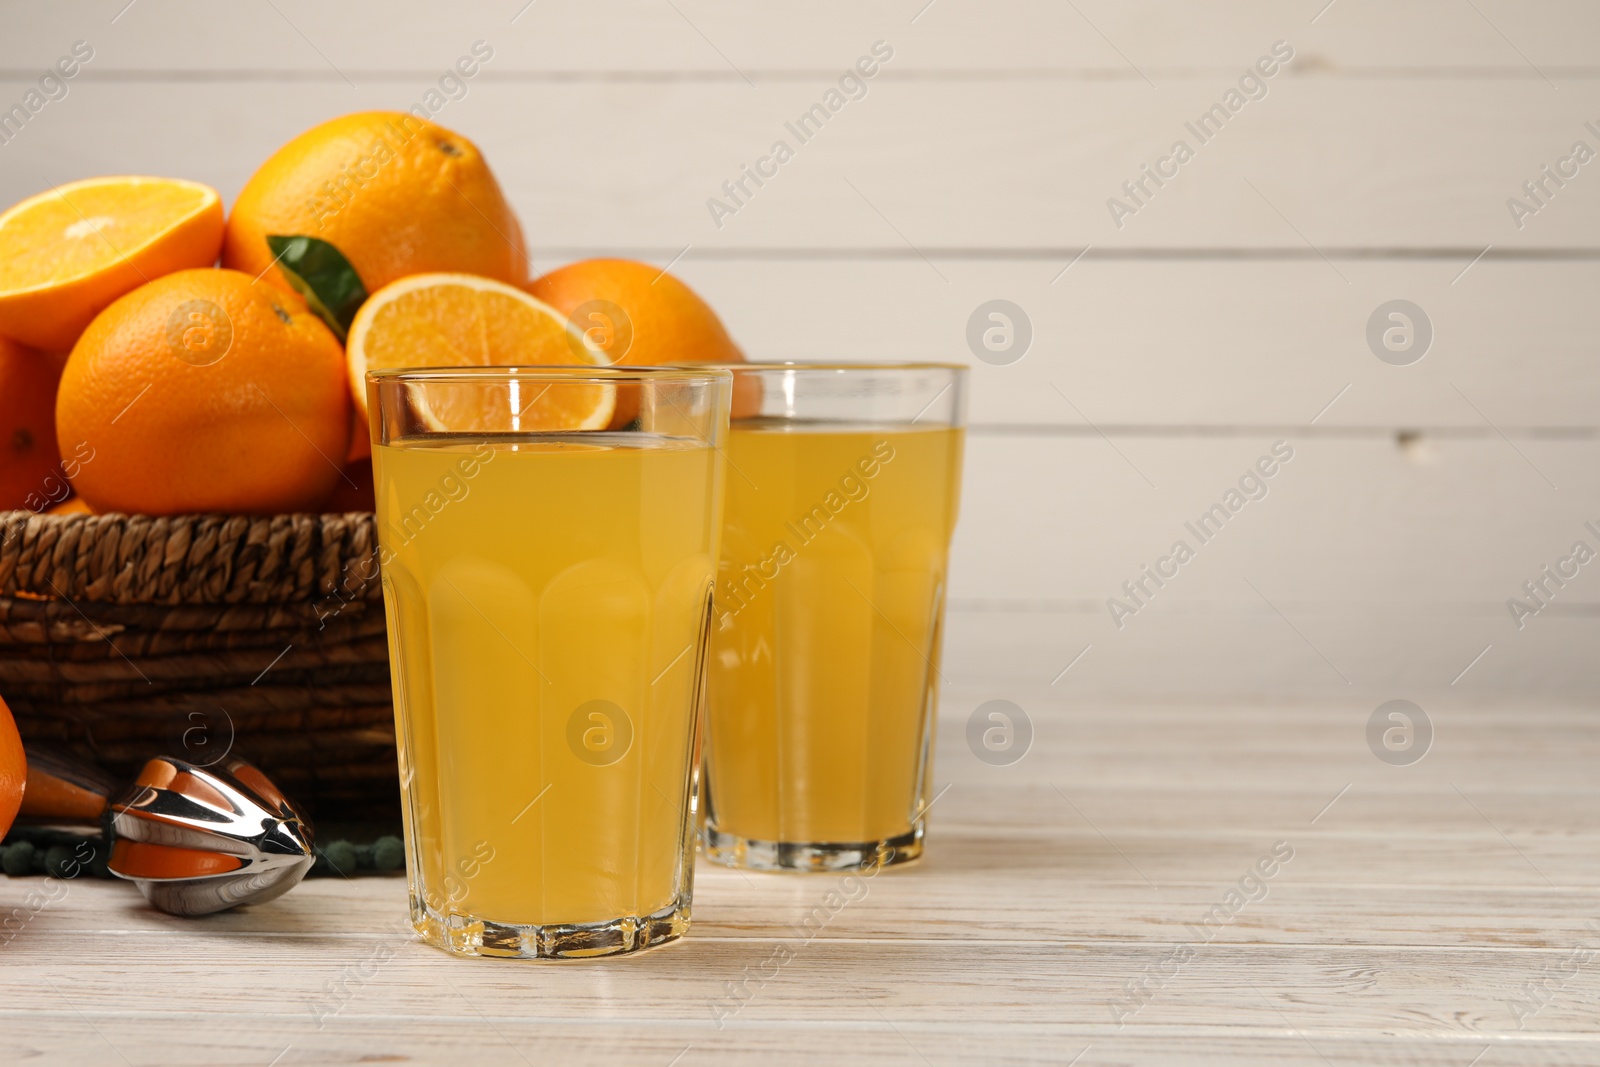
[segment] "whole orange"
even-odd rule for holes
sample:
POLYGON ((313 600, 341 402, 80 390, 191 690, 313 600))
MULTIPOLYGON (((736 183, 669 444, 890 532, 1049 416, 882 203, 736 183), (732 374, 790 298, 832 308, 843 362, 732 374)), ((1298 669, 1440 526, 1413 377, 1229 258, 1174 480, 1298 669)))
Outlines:
POLYGON ((0 698, 0 838, 8 832, 20 808, 26 782, 27 768, 24 750, 11 713, 4 700, 0 698))
POLYGON ((649 264, 625 259, 591 259, 571 263, 529 282, 526 287, 530 293, 572 319, 604 353, 612 364, 643 366, 692 362, 741 362, 744 357, 711 307, 678 278, 649 264))
POLYGON ((56 401, 56 435, 70 453, 83 457, 72 477, 74 487, 93 510, 159 514, 207 511, 265 513, 311 510, 332 491, 348 439, 351 415, 342 349, 330 331, 299 298, 231 270, 186 270, 160 278, 117 300, 91 323, 68 358, 56 401))
MULTIPOLYGON (((681 280, 652 265, 633 260, 601 258, 574 262, 539 277, 525 286, 531 294, 569 317, 604 354, 612 365, 652 366, 665 364, 742 362, 744 357, 711 307, 681 280)), ((637 398, 620 392, 613 426, 625 425, 637 414, 637 398)))
POLYGON ((527 280, 527 259, 520 225, 481 153, 467 138, 403 112, 377 111, 351 114, 325 122, 295 137, 273 154, 245 184, 228 218, 221 265, 265 277, 288 290, 265 238, 272 235, 313 237, 334 245, 354 267, 368 293, 410 274, 440 271, 472 273, 519 285, 527 280))
POLYGON ((27 508, 42 510, 65 497, 64 476, 56 469, 59 459, 53 415, 56 389, 62 366, 61 358, 34 352, 0 336, 0 510, 27 508))

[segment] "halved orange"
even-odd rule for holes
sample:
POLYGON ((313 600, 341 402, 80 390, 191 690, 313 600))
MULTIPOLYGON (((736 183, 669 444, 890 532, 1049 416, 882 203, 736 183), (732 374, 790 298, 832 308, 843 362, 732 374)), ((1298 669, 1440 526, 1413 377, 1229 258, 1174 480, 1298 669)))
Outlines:
POLYGON ((184 180, 153 177, 119 176, 79 180, 25 200, 0 215, 0 333, 24 344, 52 352, 67 351, 91 321, 105 307, 142 284, 178 270, 214 266, 220 251, 225 224, 220 195, 209 186, 184 180))
MULTIPOLYGON (((454 273, 431 273, 404 277, 373 294, 357 313, 348 335, 347 356, 353 400, 364 417, 367 408, 366 375, 370 370, 537 365, 607 365, 607 358, 565 316, 516 287, 483 277, 454 273)), ((440 383, 427 386, 420 394, 419 413, 436 431, 483 432, 605 429, 616 406, 615 387, 609 383, 581 382, 555 384, 524 382, 493 388, 462 384, 440 383)))

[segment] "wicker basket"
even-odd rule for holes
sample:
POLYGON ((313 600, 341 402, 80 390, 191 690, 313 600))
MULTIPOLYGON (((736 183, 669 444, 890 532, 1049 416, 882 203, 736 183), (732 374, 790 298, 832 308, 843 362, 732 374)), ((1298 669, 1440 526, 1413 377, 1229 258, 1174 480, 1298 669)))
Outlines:
POLYGON ((23 738, 66 744, 130 779, 147 758, 162 753, 207 763, 227 749, 256 763, 309 812, 345 820, 398 818, 398 787, 385 623, 378 577, 375 519, 370 513, 255 517, 227 516, 40 515, 0 511, 0 693, 11 707, 23 738))

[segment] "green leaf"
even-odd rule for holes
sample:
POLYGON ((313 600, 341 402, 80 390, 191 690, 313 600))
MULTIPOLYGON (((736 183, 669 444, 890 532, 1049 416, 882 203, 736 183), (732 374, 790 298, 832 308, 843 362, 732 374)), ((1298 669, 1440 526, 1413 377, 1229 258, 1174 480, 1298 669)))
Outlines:
POLYGON ((266 239, 278 265, 293 288, 306 299, 312 311, 325 321, 343 344, 346 339, 351 322, 368 294, 359 276, 346 258, 334 245, 313 237, 269 235, 266 239))

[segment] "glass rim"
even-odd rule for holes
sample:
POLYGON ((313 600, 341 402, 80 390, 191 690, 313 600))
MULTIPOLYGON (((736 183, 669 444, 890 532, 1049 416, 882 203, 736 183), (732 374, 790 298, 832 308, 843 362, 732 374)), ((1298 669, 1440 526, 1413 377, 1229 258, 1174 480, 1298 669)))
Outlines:
POLYGON ((733 379, 731 372, 714 365, 606 367, 578 364, 520 364, 516 365, 377 369, 367 371, 365 377, 369 383, 378 384, 395 381, 464 384, 482 382, 537 381, 590 383, 617 383, 662 381, 695 384, 713 384, 733 379))
POLYGON ((886 372, 969 371, 969 366, 960 363, 932 361, 748 361, 696 364, 692 366, 733 371, 811 371, 844 373, 861 371, 886 372))

